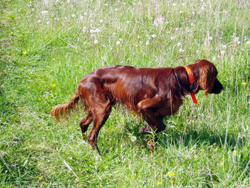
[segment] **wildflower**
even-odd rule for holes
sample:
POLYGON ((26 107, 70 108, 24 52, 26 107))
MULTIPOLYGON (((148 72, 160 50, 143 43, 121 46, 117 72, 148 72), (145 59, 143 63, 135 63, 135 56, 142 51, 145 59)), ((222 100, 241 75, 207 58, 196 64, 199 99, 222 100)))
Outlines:
POLYGON ((221 51, 221 54, 224 55, 225 53, 225 51, 221 51))
POLYGON ((131 136, 131 142, 135 142, 137 140, 136 136, 131 136))
POLYGON ((103 20, 101 18, 100 23, 103 23, 103 20))
POLYGON ((167 174, 170 178, 176 175, 176 173, 171 172, 167 174))
POLYGON ((221 147, 219 146, 215 147, 218 149, 221 147))
POLYGON ((213 58, 213 61, 217 60, 216 59, 215 55, 213 58))
POLYGON ((84 12, 84 15, 87 16, 87 12, 84 12))
POLYGON ((146 45, 149 45, 149 41, 146 41, 146 45))
POLYGON ((36 21, 39 23, 42 21, 40 20, 36 21))
POLYGON ((246 45, 250 45, 250 41, 248 41, 247 40, 246 45))
POLYGON ((184 52, 185 50, 181 48, 180 47, 179 52, 184 52))
POLYGON ((122 42, 118 41, 117 40, 116 45, 118 45, 122 42))
POLYGON ((243 82, 242 85, 245 86, 248 84, 245 82, 243 82))
POLYGON ((82 31, 85 32, 87 31, 87 27, 83 27, 82 31))
POLYGON ((55 61, 55 58, 52 58, 53 61, 55 61))
POLYGON ((19 110, 21 107, 18 107, 19 110))
POLYGON ((154 38, 158 35, 154 34, 150 36, 152 36, 152 38, 154 38))
POLYGON ((173 179, 172 181, 171 181, 173 185, 175 182, 173 179))
POLYGON ((97 44, 98 42, 98 40, 94 40, 94 44, 97 44))
POLYGON ((180 11, 180 14, 184 13, 182 12, 184 11, 180 11))
POLYGON ((41 11, 42 15, 47 14, 49 12, 47 11, 41 11))
POLYGON ((27 53, 27 51, 23 51, 23 55, 26 55, 27 53))
POLYGON ((70 15, 73 17, 75 17, 75 14, 70 15))
POLYGON ((24 109, 24 107, 20 107, 23 109, 24 109))
POLYGON ((180 41, 179 43, 178 41, 177 46, 181 46, 182 45, 180 41))
POLYGON ((56 87, 56 84, 51 85, 54 87, 56 87))
POLYGON ((210 36, 207 38, 211 41, 213 38, 214 37, 210 36))
POLYGON ((236 151, 234 149, 233 154, 234 155, 236 155, 236 151))
POLYGON ((222 45, 223 50, 224 49, 227 49, 227 46, 226 45, 222 45))
POLYGON ((12 56, 15 56, 15 54, 12 54, 12 56))
POLYGON ((176 6, 178 4, 174 3, 173 2, 173 6, 176 6))
POLYGON ((27 36, 27 34, 23 35, 26 36, 27 36))
POLYGON ((38 127, 40 127, 40 124, 38 124, 38 127))
POLYGON ((157 182, 157 185, 162 185, 162 182, 157 182))
POLYGON ((47 21, 47 24, 50 24, 50 21, 47 21))

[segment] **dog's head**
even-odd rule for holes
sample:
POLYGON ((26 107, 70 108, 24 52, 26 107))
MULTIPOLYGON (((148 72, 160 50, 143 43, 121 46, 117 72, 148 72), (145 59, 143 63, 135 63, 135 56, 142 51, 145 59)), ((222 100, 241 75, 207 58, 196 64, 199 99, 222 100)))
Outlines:
POLYGON ((206 60, 199 60, 194 63, 195 64, 190 65, 191 70, 192 69, 194 76, 194 80, 195 84, 193 92, 196 93, 200 90, 204 90, 206 96, 208 93, 218 94, 222 91, 223 87, 223 86, 217 78, 218 71, 217 70, 213 63, 210 62, 206 60))

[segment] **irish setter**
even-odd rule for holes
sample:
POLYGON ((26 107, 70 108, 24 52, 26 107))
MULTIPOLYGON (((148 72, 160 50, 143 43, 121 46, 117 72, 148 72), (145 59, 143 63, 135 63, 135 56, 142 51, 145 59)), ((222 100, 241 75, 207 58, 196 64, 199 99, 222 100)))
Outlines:
POLYGON ((191 94, 195 103, 197 103, 195 95, 200 90, 204 90, 206 96, 209 93, 219 94, 223 88, 222 85, 216 77, 218 73, 215 65, 207 60, 199 60, 194 63, 185 67, 181 66, 174 68, 137 68, 129 66, 111 66, 100 68, 92 72, 81 80, 72 98, 65 104, 58 105, 53 108, 51 112, 52 116, 59 120, 59 116, 64 115, 72 109, 73 109, 77 101, 82 100, 88 113, 79 123, 83 134, 86 132, 91 122, 93 122, 93 126, 87 137, 91 146, 99 152, 97 144, 98 135, 101 128, 110 115, 111 109, 114 104, 118 103, 122 104, 132 111, 141 115, 148 125, 141 128, 139 133, 147 133, 151 131, 158 133, 164 130, 166 127, 163 122, 163 117, 175 114, 182 104, 185 95, 191 94))

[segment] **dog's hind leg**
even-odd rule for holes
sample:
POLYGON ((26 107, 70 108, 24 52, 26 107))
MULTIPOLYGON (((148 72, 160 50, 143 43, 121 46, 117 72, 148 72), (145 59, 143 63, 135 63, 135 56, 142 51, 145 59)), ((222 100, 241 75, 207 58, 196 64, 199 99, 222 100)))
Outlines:
POLYGON ((100 153, 97 144, 98 135, 100 130, 108 118, 110 114, 112 105, 111 104, 109 99, 106 99, 106 101, 102 101, 100 98, 96 98, 94 104, 94 109, 92 109, 93 117, 93 126, 90 132, 87 137, 87 138, 93 149, 96 149, 100 155, 100 153))
POLYGON ((93 117, 91 112, 87 112, 89 113, 79 122, 79 124, 81 128, 82 133, 84 136, 84 134, 87 130, 90 124, 93 120, 93 117))

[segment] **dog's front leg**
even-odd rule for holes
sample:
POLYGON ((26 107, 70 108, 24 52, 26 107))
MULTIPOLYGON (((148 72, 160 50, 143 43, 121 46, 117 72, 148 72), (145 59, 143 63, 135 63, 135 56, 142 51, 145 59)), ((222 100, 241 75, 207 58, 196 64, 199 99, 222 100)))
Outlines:
POLYGON ((155 97, 148 99, 143 100, 138 103, 137 106, 139 112, 141 113, 148 124, 148 126, 146 126, 142 127, 139 131, 139 133, 145 133, 147 134, 151 132, 151 130, 157 133, 163 131, 165 128, 165 126, 162 121, 162 120, 163 119, 155 114, 155 109, 163 107, 163 105, 164 105, 160 96, 158 95, 155 96, 155 97))

